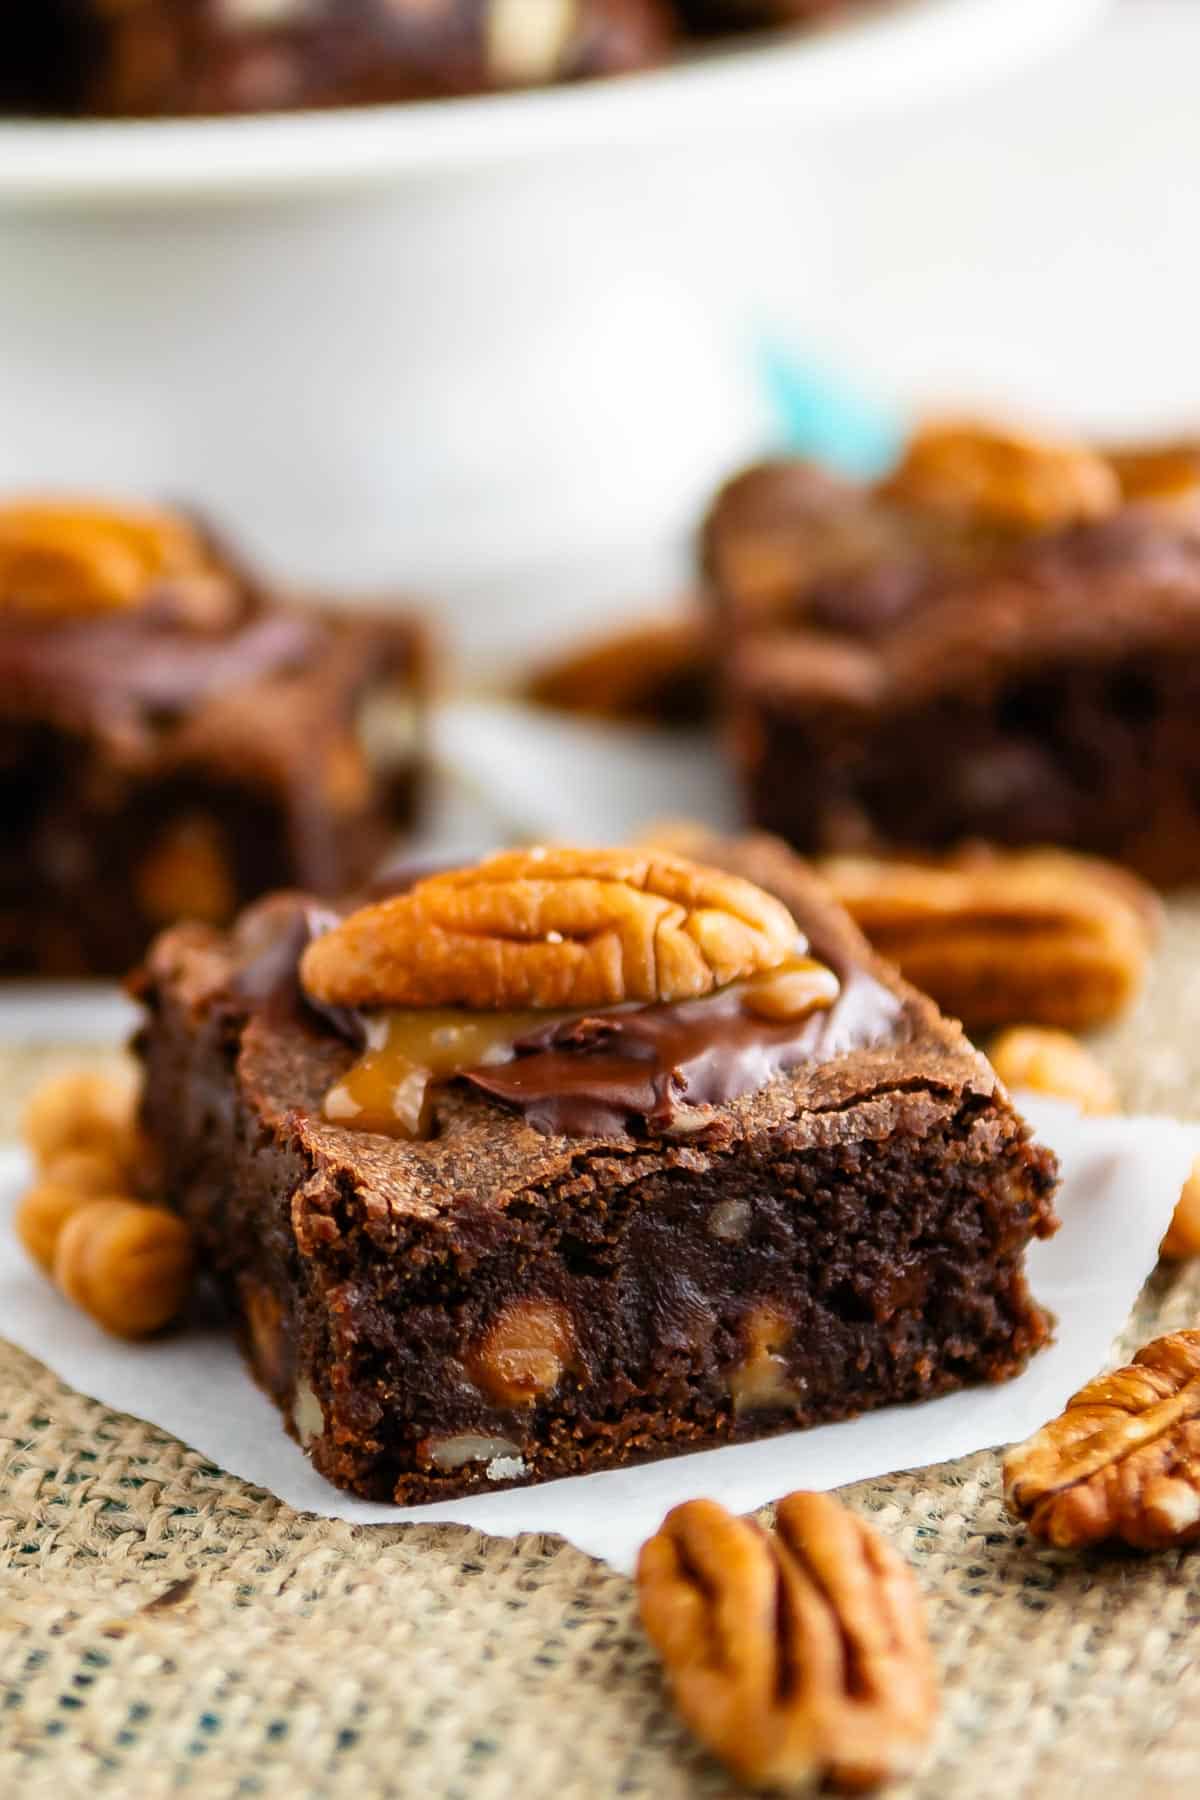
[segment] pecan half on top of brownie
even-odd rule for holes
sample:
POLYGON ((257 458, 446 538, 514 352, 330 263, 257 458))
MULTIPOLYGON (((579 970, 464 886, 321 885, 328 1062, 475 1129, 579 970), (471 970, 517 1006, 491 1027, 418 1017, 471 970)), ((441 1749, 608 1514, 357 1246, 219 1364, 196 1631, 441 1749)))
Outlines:
POLYGON ((0 502, 0 973, 122 973, 137 960, 156 931, 183 916, 224 924, 249 900, 285 884, 334 893, 366 880, 414 808, 417 757, 415 706, 422 683, 422 638, 412 618, 322 611, 267 590, 196 522, 170 511, 61 499, 0 502))
POLYGON ((345 915, 290 895, 259 903, 230 934, 184 925, 158 939, 142 977, 143 1124, 160 1158, 164 1193, 186 1217, 238 1323, 254 1370, 323 1474, 353 1492, 406 1503, 604 1468, 805 1425, 1016 1373, 1049 1333, 1022 1272, 1026 1243, 1054 1231, 1055 1158, 1031 1138, 987 1064, 934 1006, 883 965, 804 865, 771 839, 713 840, 699 864, 652 850, 530 849, 427 878, 345 915))
POLYGON ((1108 855, 1165 884, 1200 876, 1200 448, 1185 444, 1104 452, 973 425, 946 424, 918 433, 894 473, 873 487, 856 486, 798 462, 761 465, 728 484, 710 512, 703 541, 707 573, 733 647, 727 664, 731 743, 755 820, 805 849, 940 848, 974 837, 1021 844, 1053 843, 1108 855))

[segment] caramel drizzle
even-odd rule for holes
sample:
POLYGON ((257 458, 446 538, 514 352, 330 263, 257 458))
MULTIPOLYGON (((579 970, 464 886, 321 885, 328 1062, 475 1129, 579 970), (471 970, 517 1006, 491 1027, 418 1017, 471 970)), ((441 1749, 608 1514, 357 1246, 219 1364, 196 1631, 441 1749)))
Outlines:
MULTIPOLYGON (((562 1022, 606 1015, 601 1011, 470 1011, 459 1009, 402 1010, 385 1009, 366 1017, 367 1050, 325 1094, 324 1117, 342 1126, 412 1140, 427 1138, 432 1131, 434 1093, 437 1086, 465 1073, 514 1060, 519 1042, 562 1022)), ((737 995, 745 1015, 773 1024, 797 1020, 833 1006, 841 986, 831 968, 799 953, 766 973, 732 985, 728 992, 737 995)), ((680 1013, 702 1002, 679 1002, 680 1013)))

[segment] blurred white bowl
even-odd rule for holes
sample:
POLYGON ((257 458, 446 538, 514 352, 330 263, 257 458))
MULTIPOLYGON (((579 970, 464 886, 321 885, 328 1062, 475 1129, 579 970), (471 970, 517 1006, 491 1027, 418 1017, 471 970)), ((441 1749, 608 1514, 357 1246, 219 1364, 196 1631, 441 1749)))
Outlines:
POLYGON ((772 234, 806 230, 794 195, 781 217, 765 132, 777 134, 909 101, 1009 67, 1081 30, 1105 0, 898 0, 822 31, 702 55, 665 70, 576 88, 355 111, 205 121, 0 125, 0 487, 64 485, 173 494, 210 509, 273 566, 303 578, 365 586, 402 580, 438 596, 475 669, 569 628, 631 580, 648 590, 670 576, 699 494, 764 431, 753 380, 735 352, 750 319, 731 319, 707 299, 706 270, 741 257, 752 305, 754 260, 772 234))

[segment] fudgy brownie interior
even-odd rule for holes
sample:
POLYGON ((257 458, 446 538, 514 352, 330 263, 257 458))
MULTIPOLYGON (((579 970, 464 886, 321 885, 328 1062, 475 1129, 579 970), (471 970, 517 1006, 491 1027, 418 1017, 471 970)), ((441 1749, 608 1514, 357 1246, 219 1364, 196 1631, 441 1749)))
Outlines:
POLYGON ((777 893, 842 981, 842 997, 809 1061, 677 1128, 627 1126, 600 1136, 554 1134, 464 1082, 445 1091, 431 1141, 406 1143, 328 1123, 320 1104, 355 1052, 301 1001, 292 973, 305 930, 302 902, 281 897, 250 914, 234 938, 183 926, 158 941, 143 978, 144 1123, 163 1161, 163 1190, 195 1226, 203 1256, 238 1321, 254 1369, 316 1464, 334 1482, 368 1496, 410 1501, 605 1467, 826 1420, 1015 1373, 1047 1335, 1047 1321, 1027 1291, 1021 1260, 1029 1238, 1053 1231, 1054 1158, 1031 1140, 985 1063, 933 1006, 886 970, 795 859, 763 840, 705 855, 777 893))

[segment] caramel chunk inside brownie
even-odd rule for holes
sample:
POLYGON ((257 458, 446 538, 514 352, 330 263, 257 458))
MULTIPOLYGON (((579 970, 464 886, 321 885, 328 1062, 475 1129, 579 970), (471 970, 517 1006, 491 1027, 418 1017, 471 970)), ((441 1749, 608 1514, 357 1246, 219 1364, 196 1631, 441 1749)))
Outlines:
POLYGON ((230 934, 184 925, 158 939, 142 976, 143 1125, 162 1162, 164 1192, 184 1215, 240 1329, 252 1366, 320 1471, 356 1493, 408 1502, 581 1472, 789 1429, 1016 1373, 1049 1332, 1022 1273, 1025 1245, 1053 1230, 1054 1157, 1035 1144, 984 1060, 934 1007, 886 968, 799 862, 767 839, 706 845, 700 867, 653 852, 548 852, 557 872, 542 883, 526 851, 385 899, 384 924, 284 896, 259 904, 230 934), (574 905, 597 920, 597 893, 546 894, 546 886, 574 880, 618 886, 601 900, 610 933, 606 991, 564 989, 563 966, 592 983, 596 958, 554 957, 555 981, 531 993, 530 959, 511 955, 456 976, 448 963, 421 990, 409 935, 421 919, 447 930, 500 904, 517 948, 560 935, 574 905), (406 1053, 420 1013, 450 1009, 476 1033, 437 1070, 428 1111, 402 1135, 329 1105, 365 1056, 374 1006, 406 1019, 406 1053), (676 948, 646 973, 645 902, 664 902, 676 948), (368 964, 361 957, 365 927, 393 935, 368 964), (541 1033, 506 1017, 512 1006, 548 1015, 541 1033), (749 990, 785 984, 757 1013, 749 990), (490 1055, 477 1031, 488 1016, 496 1026, 490 1055))

